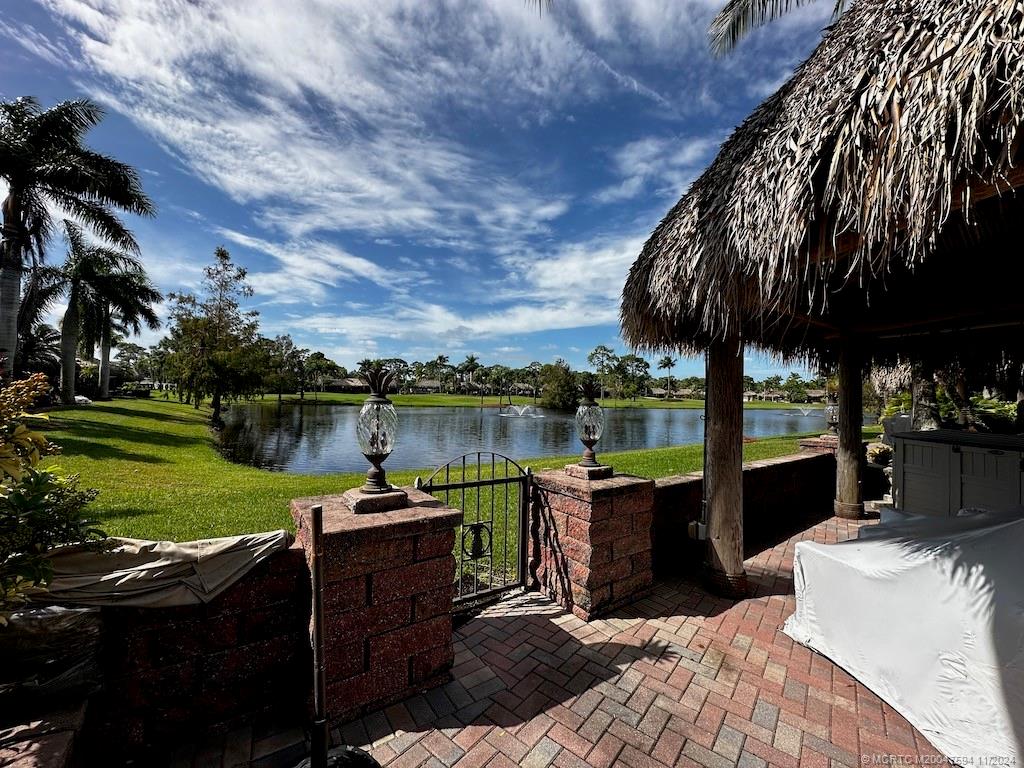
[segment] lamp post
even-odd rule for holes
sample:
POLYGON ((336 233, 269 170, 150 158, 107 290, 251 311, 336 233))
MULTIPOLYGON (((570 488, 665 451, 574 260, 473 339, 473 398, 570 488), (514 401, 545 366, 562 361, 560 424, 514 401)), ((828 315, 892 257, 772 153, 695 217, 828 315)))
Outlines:
POLYGON ((595 379, 588 377, 583 380, 580 387, 584 399, 578 407, 575 416, 575 422, 579 438, 585 449, 579 464, 582 467, 593 468, 602 466, 597 462, 594 446, 599 440, 603 432, 604 424, 604 412, 600 405, 595 401, 595 397, 598 392, 598 385, 595 379))
POLYGON ((838 404, 832 395, 828 395, 827 403, 824 409, 828 435, 838 435, 839 412, 839 408, 838 404))
POLYGON ((364 403, 357 418, 356 436, 361 451, 371 465, 363 485, 359 490, 365 494, 378 494, 391 491, 392 487, 387 483, 385 471, 381 465, 394 449, 397 435, 398 417, 394 407, 387 395, 394 373, 377 362, 361 374, 370 387, 370 395, 364 403))

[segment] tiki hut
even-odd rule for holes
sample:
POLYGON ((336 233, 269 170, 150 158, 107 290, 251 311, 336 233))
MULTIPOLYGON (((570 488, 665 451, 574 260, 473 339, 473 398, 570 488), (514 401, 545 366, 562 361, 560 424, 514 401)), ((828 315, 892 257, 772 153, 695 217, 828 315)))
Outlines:
POLYGON ((1024 117, 1024 2, 1016 0, 857 0, 828 31, 810 58, 732 134, 712 164, 657 227, 631 269, 624 290, 621 319, 625 339, 641 349, 707 353, 709 385, 706 480, 711 569, 724 590, 743 590, 741 507, 742 345, 839 369, 840 427, 836 513, 860 515, 861 385, 864 366, 925 356, 1020 354, 1024 339, 1024 292, 1018 277, 1024 209, 1021 122, 1024 117))

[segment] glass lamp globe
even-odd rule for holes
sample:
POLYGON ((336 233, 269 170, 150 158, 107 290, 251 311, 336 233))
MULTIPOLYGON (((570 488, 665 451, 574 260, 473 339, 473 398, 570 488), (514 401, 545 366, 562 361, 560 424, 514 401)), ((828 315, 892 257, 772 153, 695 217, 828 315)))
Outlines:
POLYGON ((839 409, 838 404, 830 400, 824 410, 828 432, 832 434, 836 434, 838 430, 839 416, 839 409))
POLYGON ((387 380, 371 381, 371 394, 364 403, 357 417, 356 436, 360 450, 372 465, 367 474, 366 480, 360 491, 365 493, 380 493, 391 490, 381 465, 395 448, 398 428, 398 416, 393 404, 380 391, 387 391, 387 380))
POLYGON ((592 398, 585 398, 576 410, 575 421, 578 437, 585 447, 579 466, 590 467, 600 466, 596 459, 596 455, 594 451, 594 446, 599 440, 603 432, 604 422, 604 416, 603 409, 592 398))

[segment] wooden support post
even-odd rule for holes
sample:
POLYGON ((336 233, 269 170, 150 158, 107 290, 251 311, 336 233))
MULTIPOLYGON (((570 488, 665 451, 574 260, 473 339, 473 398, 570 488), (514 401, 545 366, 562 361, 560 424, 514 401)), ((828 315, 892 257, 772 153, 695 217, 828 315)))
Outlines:
POLYGON ((718 593, 733 598, 745 597, 747 593, 747 578, 743 563, 743 502, 742 447, 743 407, 742 403, 743 369, 742 347, 737 337, 713 344, 708 350, 707 419, 705 426, 706 460, 704 472, 708 538, 706 571, 711 588, 718 593))
POLYGON ((864 450, 862 436, 863 410, 862 402, 863 375, 862 358, 859 350, 851 340, 844 340, 840 349, 838 375, 839 441, 836 455, 837 465, 837 481, 834 511, 838 517, 853 519, 863 516, 862 481, 864 450))

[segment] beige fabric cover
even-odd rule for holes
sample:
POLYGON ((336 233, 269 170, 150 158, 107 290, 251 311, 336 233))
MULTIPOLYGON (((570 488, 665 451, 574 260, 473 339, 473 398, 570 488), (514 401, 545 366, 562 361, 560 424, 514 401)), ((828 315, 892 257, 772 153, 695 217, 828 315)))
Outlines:
POLYGON ((64 604, 151 607, 167 607, 205 603, 211 600, 272 554, 291 545, 293 538, 286 530, 178 543, 112 537, 106 541, 113 547, 98 552, 74 547, 54 551, 51 558, 55 574, 44 598, 64 604))

